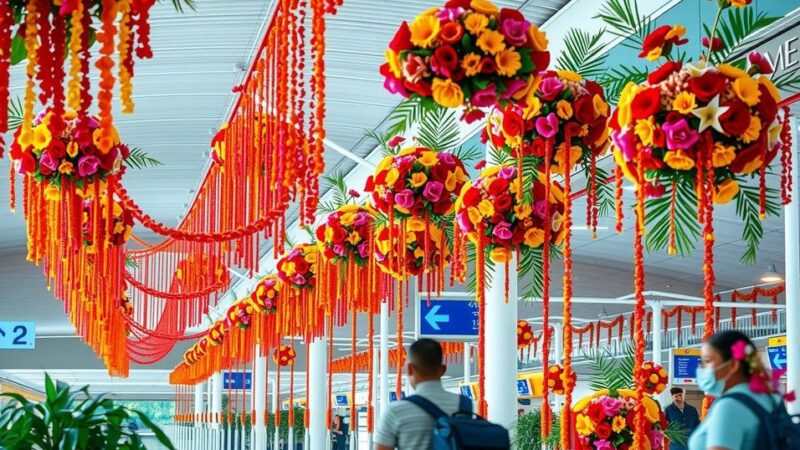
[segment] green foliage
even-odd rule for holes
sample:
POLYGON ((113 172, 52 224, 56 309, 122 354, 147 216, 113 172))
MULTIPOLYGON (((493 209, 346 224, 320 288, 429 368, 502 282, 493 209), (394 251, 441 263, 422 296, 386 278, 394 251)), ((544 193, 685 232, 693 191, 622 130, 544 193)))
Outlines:
MULTIPOLYGON (((740 188, 739 193, 735 198, 735 205, 736 213, 743 222, 742 239, 747 245, 746 251, 740 258, 741 262, 745 264, 752 264, 756 262, 758 246, 763 236, 763 226, 760 217, 760 189, 756 186, 749 186, 740 181, 740 188)), ((779 194, 777 190, 767 187, 765 204, 767 216, 776 216, 780 215, 779 194)))
POLYGON ((512 440, 513 448, 520 450, 540 450, 544 444, 549 448, 555 448, 559 445, 560 433, 559 414, 553 414, 553 421, 550 435, 543 440, 541 430, 541 409, 537 409, 518 418, 514 426, 512 440))
POLYGON ((451 152, 455 150, 460 140, 459 124, 453 110, 439 106, 433 109, 425 115, 425 119, 419 123, 419 129, 417 138, 419 145, 440 151, 444 151, 451 152))
MULTIPOLYGON (((697 198, 692 185, 687 182, 678 182, 677 186, 678 190, 676 198, 675 213, 675 245, 678 255, 683 256, 689 255, 694 251, 696 243, 700 236, 701 227, 697 219, 697 198)), ((664 251, 668 249, 670 232, 670 219, 672 184, 667 182, 665 194, 658 198, 646 200, 645 205, 646 247, 649 252, 664 251)))
POLYGON ((130 270, 134 270, 139 268, 140 266, 138 262, 139 261, 134 260, 130 255, 126 253, 125 258, 125 265, 126 269, 130 270))
POLYGON ((428 112, 426 106, 417 97, 405 100, 396 106, 389 114, 387 120, 388 126, 385 132, 387 136, 392 137, 403 134, 411 128, 415 123, 424 122, 428 112))
POLYGON ((605 30, 601 29, 592 34, 580 28, 571 28, 567 33, 564 39, 565 50, 557 57, 556 66, 560 69, 570 70, 577 73, 588 79, 598 79, 605 71, 604 66, 607 59, 607 49, 605 44, 601 42, 605 30))
POLYGON ((639 12, 637 0, 609 0, 602 6, 600 12, 594 17, 602 19, 608 26, 608 30, 611 34, 624 39, 621 45, 638 50, 641 48, 644 38, 651 32, 652 26, 652 22, 650 18, 644 16, 639 12))
POLYGON ((332 193, 332 199, 328 201, 319 201, 318 210, 322 214, 331 213, 348 204, 356 204, 356 198, 349 193, 349 189, 346 183, 344 173, 340 172, 337 172, 331 175, 323 175, 322 180, 329 186, 332 193))
POLYGON ((103 395, 95 397, 90 396, 87 385, 78 390, 71 390, 67 383, 55 382, 45 374, 46 399, 41 402, 32 402, 17 394, 0 394, 10 400, 0 411, 0 447, 11 450, 36 448, 42 450, 85 449, 145 449, 140 436, 126 427, 131 418, 140 421, 153 432, 160 443, 170 449, 175 448, 160 428, 144 413, 117 405, 110 399, 103 395))
POLYGON ((612 104, 617 104, 621 93, 627 84, 631 82, 638 84, 643 83, 647 78, 650 71, 647 67, 625 66, 618 66, 620 67, 610 69, 599 78, 598 82, 604 89, 607 100, 612 104))
POLYGON ((8 126, 9 130, 16 130, 22 124, 24 113, 22 100, 19 96, 15 98, 9 99, 8 112, 8 126))
POLYGON ((607 350, 599 350, 596 354, 590 355, 585 355, 590 362, 590 376, 589 385, 594 391, 608 389, 612 397, 619 389, 634 389, 633 373, 634 365, 634 348, 629 346, 624 357, 617 359, 607 350))
POLYGON ((364 132, 364 137, 375 141, 381 151, 381 156, 384 157, 393 155, 396 153, 394 149, 388 146, 387 143, 391 138, 388 133, 370 129, 366 129, 364 132))
POLYGON ((792 92, 796 92, 800 91, 800 71, 792 71, 788 72, 785 72, 775 77, 771 80, 779 90, 782 90, 792 92))
MULTIPOLYGON (((295 442, 303 442, 305 430, 304 427, 304 409, 299 407, 295 407, 295 421, 293 425, 293 431, 295 436, 295 442)), ((280 438, 285 442, 288 442, 289 430, 289 416, 288 411, 281 411, 280 426, 278 430, 280 438)), ((274 436, 275 430, 275 422, 273 413, 268 413, 268 426, 267 430, 268 436, 274 436)))
POLYGON ((681 422, 673 421, 672 422, 668 422, 667 427, 663 431, 664 436, 672 443, 683 445, 687 445, 689 436, 687 430, 683 429, 680 423, 681 422))
POLYGON ((192 10, 196 10, 195 0, 171 0, 174 7, 176 11, 180 12, 184 12, 184 6, 192 10))
MULTIPOLYGON (((723 43, 723 48, 711 54, 710 61, 715 64, 718 64, 726 62, 731 63, 730 58, 733 54, 738 53, 739 46, 748 36, 761 29, 771 24, 780 18, 775 16, 768 16, 766 12, 755 13, 755 8, 728 8, 727 13, 719 22, 717 26, 715 36, 719 37, 723 43)), ((712 31, 706 23, 703 26, 705 36, 710 36, 712 31)))
POLYGON ((152 157, 146 152, 138 148, 133 148, 130 152, 129 157, 125 161, 125 166, 135 169, 143 169, 149 167, 163 166, 162 162, 152 157))
MULTIPOLYGON (((615 188, 614 179, 607 170, 598 166, 596 168, 597 192, 598 217, 606 217, 611 215, 615 210, 615 188)), ((586 189, 590 189, 590 174, 588 169, 586 169, 586 189)))

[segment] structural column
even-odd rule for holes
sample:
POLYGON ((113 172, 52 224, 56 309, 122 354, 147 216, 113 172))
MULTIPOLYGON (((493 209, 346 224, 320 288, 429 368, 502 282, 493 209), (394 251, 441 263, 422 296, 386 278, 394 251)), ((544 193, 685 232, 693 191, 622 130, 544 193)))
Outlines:
POLYGON ((463 368, 464 372, 463 375, 463 383, 470 383, 471 369, 471 345, 469 342, 465 342, 464 345, 463 364, 463 368))
POLYGON ((662 351, 663 347, 662 342, 662 306, 661 302, 656 300, 656 301, 651 302, 652 316, 652 360, 655 364, 662 365, 662 351))
MULTIPOLYGON (((550 360, 554 364, 559 365, 561 364, 563 340, 562 335, 563 330, 562 325, 563 324, 555 323, 553 325, 552 341, 553 345, 553 354, 550 360)), ((554 405, 553 410, 557 415, 561 409, 561 401, 563 397, 559 395, 554 395, 553 398, 554 405)))
POLYGON ((387 301, 381 302, 380 317, 379 355, 380 371, 379 390, 380 388, 378 415, 376 415, 376 421, 380 419, 380 414, 384 413, 388 407, 389 403, 389 354, 388 356, 389 346, 388 338, 389 334, 389 306, 387 301))
POLYGON ((212 396, 211 399, 212 427, 218 431, 220 427, 222 408, 222 374, 218 372, 213 374, 211 381, 212 396))
POLYGON ((485 354, 481 355, 485 369, 484 395, 488 406, 488 420, 510 428, 516 420, 517 398, 516 376, 517 372, 517 290, 516 255, 508 264, 496 263, 494 272, 491 277, 491 284, 486 286, 485 327, 485 354), (508 300, 505 294, 505 281, 508 275, 508 300), (507 266, 509 273, 505 273, 507 266))
POLYGON ((328 342, 326 338, 320 338, 313 341, 310 345, 310 349, 308 373, 309 379, 308 406, 310 415, 309 434, 310 449, 325 449, 327 444, 326 418, 327 410, 327 369, 326 365, 327 359, 328 342))
MULTIPOLYGON (((800 392, 800 348, 800 242, 800 179, 797 168, 800 163, 798 148, 798 120, 794 116, 790 120, 792 143, 792 170, 791 174, 792 192, 792 201, 785 207, 785 286, 787 339, 787 391, 800 392)), ((800 414, 800 401, 796 400, 788 405, 789 414, 800 414)))
POLYGON ((253 448, 266 448, 266 417, 265 413, 266 407, 266 392, 267 388, 266 365, 266 356, 261 354, 260 344, 256 344, 254 352, 252 390, 253 410, 255 417, 255 424, 253 428, 254 442, 253 448))

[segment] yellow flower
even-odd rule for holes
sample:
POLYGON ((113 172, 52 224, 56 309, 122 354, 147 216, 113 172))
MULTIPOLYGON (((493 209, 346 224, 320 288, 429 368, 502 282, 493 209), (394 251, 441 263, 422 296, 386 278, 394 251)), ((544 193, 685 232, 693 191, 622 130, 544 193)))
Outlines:
POLYGON ((522 66, 520 54, 512 49, 509 49, 502 51, 495 56, 495 61, 497 65, 497 72, 501 75, 511 77, 515 75, 522 66))
POLYGON ((736 180, 732 179, 727 179, 717 186, 714 190, 714 194, 713 199, 714 203, 719 204, 726 204, 730 202, 739 192, 739 186, 736 180))
POLYGON ((557 109, 557 114, 561 119, 567 120, 571 118, 573 114, 573 111, 570 103, 564 100, 560 100, 557 104, 556 111, 557 109))
POLYGON ((526 106, 523 111, 523 117, 525 120, 529 120, 539 115, 542 105, 540 99, 537 97, 531 97, 528 102, 526 106))
POLYGON ((528 32, 528 36, 531 41, 533 46, 533 50, 538 51, 547 51, 549 43, 547 37, 546 33, 540 30, 538 26, 534 24, 529 27, 528 32))
POLYGON ((385 178, 385 183, 387 186, 391 186, 395 184, 395 183, 399 178, 399 171, 395 168, 391 168, 393 169, 390 169, 385 178))
POLYGON ((681 37, 686 33, 686 29, 683 25, 678 24, 674 26, 673 26, 671 30, 665 35, 665 40, 670 40, 676 37, 680 38, 681 37))
POLYGON ((327 244, 328 243, 332 242, 333 240, 334 231, 332 227, 326 227, 324 233, 324 240, 327 244))
POLYGON ((419 187, 423 185, 427 180, 427 176, 422 172, 416 172, 412 174, 410 182, 411 186, 416 187, 414 188, 419 187))
POLYGON ((537 248, 543 244, 544 240, 544 230, 537 228, 532 228, 527 230, 524 237, 524 241, 525 245, 531 248, 537 248))
POLYGON ((762 126, 761 120, 755 115, 751 115, 750 120, 748 127, 745 131, 741 137, 743 143, 749 143, 755 141, 760 135, 761 130, 762 126))
POLYGON ((438 160, 435 152, 431 151, 423 151, 418 161, 419 163, 427 167, 431 167, 435 165, 438 160))
POLYGON ((525 203, 521 203, 514 206, 514 210, 515 214, 518 219, 524 219, 530 216, 532 209, 530 205, 525 203))
POLYGON ((47 127, 41 124, 33 128, 33 146, 38 150, 44 150, 49 146, 52 139, 52 135, 50 131, 47 127))
POLYGON ((464 101, 464 95, 460 86, 449 79, 434 78, 432 85, 432 94, 434 101, 442 106, 450 108, 455 108, 461 106, 464 101))
MULTIPOLYGON (((552 171, 557 174, 564 174, 565 172, 566 155, 565 144, 562 143, 558 148, 554 159, 555 159, 556 164, 552 171)), ((582 147, 575 145, 570 147, 569 161, 570 169, 575 165, 582 154, 582 147)))
POLYGON ((60 188, 52 184, 48 184, 44 191, 45 199, 51 201, 58 201, 61 196, 60 188))
POLYGON ((504 36, 500 32, 488 29, 483 31, 477 39, 476 44, 480 49, 489 54, 494 55, 504 50, 505 48, 504 36))
POLYGON ((767 88, 768 91, 773 98, 777 102, 781 102, 781 97, 776 87, 768 77, 761 76, 757 79, 759 84, 760 84, 767 88))
POLYGON ((672 102, 672 109, 682 114, 688 114, 697 107, 696 102, 696 95, 687 91, 681 91, 672 102))
POLYGON ((355 220, 356 214, 352 212, 348 212, 341 215, 340 220, 341 224, 345 226, 349 226, 353 224, 354 220, 355 220))
POLYGON ((17 140, 20 146, 23 150, 27 150, 32 144, 33 138, 33 133, 29 131, 22 130, 17 140))
POLYGON ((568 81, 577 82, 575 83, 582 81, 582 76, 574 71, 564 70, 557 70, 557 75, 561 78, 568 81))
POLYGON ((470 221, 473 225, 476 225, 481 222, 482 218, 481 214, 476 207, 468 207, 467 211, 470 221))
POLYGON ((308 263, 313 264, 317 262, 317 252, 315 251, 308 251, 304 256, 304 260, 308 263))
POLYGON ((414 257, 418 259, 423 258, 424 258, 425 254, 425 252, 423 248, 421 247, 417 247, 414 251, 414 257))
POLYGON ((410 39, 413 44, 420 47, 425 48, 431 47, 437 37, 440 30, 440 22, 437 17, 430 15, 418 15, 409 26, 409 30, 411 35, 410 39))
POLYGON ((736 78, 749 77, 749 75, 744 71, 736 67, 729 64, 720 64, 715 68, 722 74, 730 78, 736 78))
POLYGON ((355 246, 356 245, 361 241, 361 237, 359 233, 357 231, 353 231, 348 235, 347 240, 350 244, 355 246))
POLYGON ((629 82, 625 87, 621 93, 618 102, 618 121, 620 126, 623 127, 629 124, 632 118, 631 113, 631 103, 638 92, 640 88, 634 82, 629 82))
POLYGON ((612 422, 612 430, 614 433, 618 433, 625 429, 626 429, 627 425, 625 418, 622 416, 615 416, 612 422))
POLYGON ((654 61, 661 57, 662 53, 662 48, 660 47, 655 47, 647 53, 646 58, 650 61, 654 61))
POLYGON ((457 175, 453 172, 448 172, 444 185, 446 190, 452 192, 455 188, 458 181, 457 175))
POLYGON ((652 383, 658 383, 659 379, 659 378, 657 374, 651 374, 649 381, 652 383))
POLYGON ((491 260, 497 263, 503 263, 509 261, 514 254, 508 249, 503 247, 496 247, 491 250, 490 255, 491 260))
POLYGON ((58 170, 60 174, 70 175, 73 173, 74 167, 72 163, 68 161, 63 161, 59 166, 58 170))
POLYGON ((537 90, 541 81, 541 76, 540 74, 529 76, 526 86, 511 96, 513 99, 518 101, 526 98, 526 103, 530 98, 534 98, 537 90))
POLYGON ((73 158, 77 155, 79 151, 79 147, 76 141, 70 141, 66 148, 66 154, 73 158))
POLYGON ((470 33, 477 36, 488 26, 489 20, 487 16, 479 13, 472 13, 467 15, 464 21, 464 26, 467 30, 470 33))
POLYGON ((670 167, 676 170, 688 170, 692 169, 695 165, 695 161, 690 157, 681 149, 668 151, 664 156, 664 162, 670 167))
POLYGON ((479 212, 485 217, 492 217, 495 212, 493 204, 490 200, 484 199, 479 203, 478 208, 479 212))
POLYGON ((641 119, 637 120, 634 129, 635 134, 639 137, 643 145, 647 146, 652 144, 653 140, 653 136, 656 126, 654 122, 654 118, 652 116, 647 119, 641 119))
POLYGON ((667 372, 665 368, 662 367, 659 371, 659 375, 662 377, 666 377, 667 376, 667 372))
POLYGON ((482 58, 478 55, 474 53, 469 53, 464 56, 460 66, 464 69, 466 76, 470 77, 475 75, 480 72, 480 67, 482 58))
POLYGON ((402 77, 402 71, 401 62, 399 54, 391 49, 387 49, 385 52, 385 56, 386 60, 389 65, 390 70, 395 77, 400 78, 402 77))
POLYGON ((760 92, 757 81, 749 77, 740 77, 735 80, 732 85, 732 88, 737 97, 749 106, 753 106, 759 103, 760 92))
POLYGON ((575 429, 580 435, 587 436, 591 435, 594 431, 595 428, 591 418, 588 417, 582 414, 578 414, 576 417, 575 429))
POLYGON ((749 1, 747 0, 730 0, 731 5, 735 8, 743 8, 747 6, 748 6, 749 1))
POLYGON ((497 7, 491 2, 487 0, 472 0, 470 3, 470 7, 475 11, 487 15, 496 15, 499 11, 497 7))
POLYGON ((594 109, 595 117, 603 116, 607 117, 609 114, 609 105, 599 94, 595 94, 593 98, 593 105, 594 109))
POLYGON ((727 146, 717 141, 714 146, 712 157, 713 167, 725 167, 731 164, 735 158, 735 146, 727 146))

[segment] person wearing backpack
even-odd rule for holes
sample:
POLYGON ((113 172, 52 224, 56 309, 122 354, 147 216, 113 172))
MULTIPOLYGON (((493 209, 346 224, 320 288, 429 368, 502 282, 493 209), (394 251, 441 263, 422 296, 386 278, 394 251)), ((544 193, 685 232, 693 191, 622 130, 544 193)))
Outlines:
POLYGON ((469 398, 448 392, 442 386, 441 379, 448 369, 443 363, 443 353, 441 345, 433 339, 421 338, 409 346, 407 369, 409 380, 414 390, 414 395, 391 404, 383 414, 374 437, 375 450, 470 450, 474 449, 501 450, 510 448, 509 432, 504 428, 486 421, 472 413, 472 402, 469 398))
MULTIPOLYGON (((773 374, 765 367, 755 346, 748 336, 738 330, 726 330, 714 334, 703 343, 701 365, 697 372, 698 385, 706 394, 715 398, 705 419, 689 438, 689 450, 781 450, 800 449, 800 425, 794 422, 787 412, 782 397, 778 394, 780 374, 773 374)), ((785 399, 793 398, 793 394, 786 394, 785 399)))

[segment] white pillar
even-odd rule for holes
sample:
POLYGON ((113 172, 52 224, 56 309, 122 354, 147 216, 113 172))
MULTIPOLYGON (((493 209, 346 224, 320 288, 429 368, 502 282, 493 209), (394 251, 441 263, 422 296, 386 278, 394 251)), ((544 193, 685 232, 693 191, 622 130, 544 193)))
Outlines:
POLYGON ((463 366, 463 379, 464 383, 470 383, 471 367, 471 344, 468 342, 464 342, 463 366))
MULTIPOLYGON (((792 201, 785 207, 785 278, 786 288, 785 292, 786 306, 787 348, 787 391, 800 392, 800 337, 800 242, 800 180, 798 169, 800 159, 798 149, 798 120, 794 116, 790 120, 791 133, 793 145, 792 150, 792 201)), ((800 414, 800 401, 796 400, 787 406, 790 414, 800 414)))
MULTIPOLYGON (((273 412, 277 411, 280 406, 280 393, 277 389, 278 382, 276 378, 276 381, 272 383, 272 402, 271 409, 273 412)), ((273 445, 273 449, 278 450, 280 447, 280 428, 276 424, 273 445)))
POLYGON ((266 447, 266 425, 265 421, 266 401, 267 384, 266 369, 266 356, 261 355, 260 345, 256 343, 254 353, 252 388, 252 393, 253 409, 256 417, 256 421, 253 427, 253 448, 257 448, 261 449, 266 447))
MULTIPOLYGON (((551 341, 553 345, 553 355, 550 360, 555 364, 561 364, 562 352, 561 348, 563 343, 562 334, 562 324, 556 323, 552 325, 553 327, 552 339, 551 341)), ((560 414, 562 400, 562 396, 558 395, 553 395, 553 411, 555 415, 560 414)))
MULTIPOLYGON (((378 410, 380 414, 384 413, 388 407, 389 403, 389 360, 388 356, 389 346, 388 340, 389 332, 389 306, 387 301, 381 302, 380 317, 380 331, 379 348, 380 370, 380 378, 379 382, 380 390, 380 406, 378 410)), ((376 415, 376 421, 380 419, 380 415, 376 415)))
MULTIPOLYGON (((373 381, 372 392, 373 422, 373 433, 368 434, 368 449, 371 450, 374 448, 373 436, 374 438, 374 431, 377 426, 375 420, 380 414, 378 393, 379 391, 378 384, 373 381)), ((379 376, 379 366, 380 356, 379 352, 375 351, 373 353, 373 372, 372 374, 373 380, 377 380, 379 376)))
POLYGON ((205 388, 205 383, 198 383, 195 387, 194 403, 195 427, 199 427, 201 425, 200 420, 202 414, 204 410, 204 405, 203 392, 205 388))
POLYGON ((212 390, 211 404, 212 420, 212 427, 216 430, 220 430, 220 421, 222 410, 222 384, 223 380, 221 372, 213 373, 211 380, 212 390))
POLYGON ((488 420, 510 428, 516 422, 517 398, 516 376, 517 372, 517 337, 516 333, 517 315, 517 289, 516 256, 508 263, 509 273, 506 273, 506 264, 496 262, 494 272, 491 277, 492 281, 486 288, 485 324, 485 354, 481 355, 485 369, 485 393, 481 393, 488 403, 488 420), (508 302, 505 297, 505 279, 508 275, 508 302))
POLYGON ((658 365, 662 365, 662 330, 663 326, 662 317, 662 305, 660 301, 656 300, 651 302, 652 316, 652 361, 658 365))
POLYGON ((325 449, 327 445, 327 429, 326 425, 327 403, 327 371, 326 364, 327 360, 328 342, 327 338, 320 338, 311 342, 310 349, 308 374, 309 378, 309 390, 307 397, 308 405, 310 416, 310 426, 308 431, 310 436, 310 444, 309 449, 325 449))

